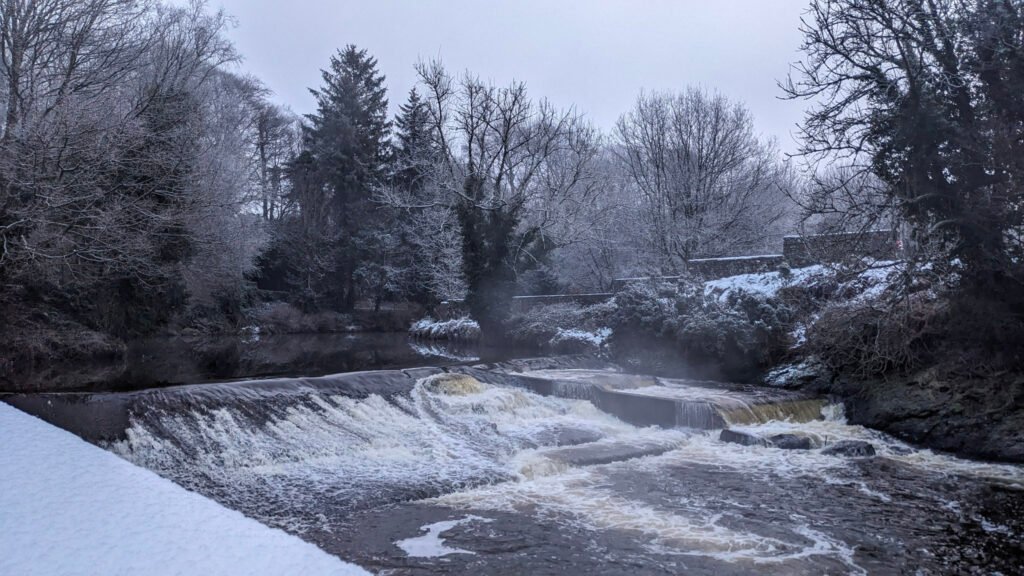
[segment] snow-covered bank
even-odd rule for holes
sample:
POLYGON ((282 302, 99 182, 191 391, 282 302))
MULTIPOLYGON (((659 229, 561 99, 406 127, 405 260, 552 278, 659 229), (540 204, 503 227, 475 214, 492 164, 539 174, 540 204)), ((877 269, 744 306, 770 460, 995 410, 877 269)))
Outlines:
POLYGON ((117 457, 72 435, 0 402, 0 570, 0 574, 60 576, 102 574, 107 576, 192 574, 215 575, 263 574, 342 575, 368 574, 359 567, 346 563, 297 538, 268 527, 117 457))
POLYGON ((409 329, 410 335, 417 338, 440 340, 449 340, 470 341, 478 339, 481 335, 479 324, 468 317, 463 317, 455 319, 436 321, 428 317, 415 322, 409 329))

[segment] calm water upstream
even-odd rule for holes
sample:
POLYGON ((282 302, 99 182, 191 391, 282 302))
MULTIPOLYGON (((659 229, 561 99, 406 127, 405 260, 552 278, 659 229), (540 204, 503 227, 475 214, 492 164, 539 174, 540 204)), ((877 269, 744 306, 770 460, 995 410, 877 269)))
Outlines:
POLYGON ((352 371, 399 368, 427 365, 439 366, 465 362, 506 360, 530 355, 532 351, 471 343, 415 340, 403 333, 307 334, 271 335, 245 339, 234 336, 191 338, 151 338, 130 343, 126 361, 102 361, 53 366, 24 377, 21 389, 29 388, 92 391, 133 390, 168 385, 283 376, 315 376, 352 371))

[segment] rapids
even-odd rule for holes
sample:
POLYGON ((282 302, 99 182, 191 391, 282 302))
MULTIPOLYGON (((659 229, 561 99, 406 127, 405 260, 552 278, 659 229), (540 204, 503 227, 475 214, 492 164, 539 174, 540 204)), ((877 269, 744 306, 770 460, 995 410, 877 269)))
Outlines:
POLYGON ((157 409, 132 408, 123 435, 103 443, 115 453, 272 526, 281 527, 365 567, 390 573, 668 574, 683 571, 712 574, 1022 573, 1024 564, 1024 467, 963 460, 916 448, 878 432, 847 424, 840 408, 816 398, 733 385, 634 376, 607 370, 503 370, 480 366, 457 373, 429 373, 377 391, 369 385, 359 395, 315 385, 234 403, 224 393, 194 395, 177 409, 165 402, 157 409), (812 438, 812 450, 790 450, 725 443, 717 438, 722 427, 765 437, 789 433, 812 438), (843 440, 866 440, 876 447, 875 458, 845 458, 824 454, 819 448, 843 440))

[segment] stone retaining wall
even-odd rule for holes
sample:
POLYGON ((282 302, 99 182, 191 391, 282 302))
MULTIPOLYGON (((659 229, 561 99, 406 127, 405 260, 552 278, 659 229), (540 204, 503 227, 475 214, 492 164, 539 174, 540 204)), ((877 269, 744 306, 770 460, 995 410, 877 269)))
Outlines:
POLYGON ((783 251, 786 262, 792 267, 801 267, 822 263, 840 262, 850 257, 868 257, 886 260, 898 259, 898 247, 893 230, 880 230, 860 233, 848 233, 794 236, 788 236, 783 239, 783 251))
POLYGON ((706 280, 710 280, 737 275, 777 271, 785 259, 783 255, 773 254, 768 255, 697 259, 689 260, 687 264, 690 272, 706 280))

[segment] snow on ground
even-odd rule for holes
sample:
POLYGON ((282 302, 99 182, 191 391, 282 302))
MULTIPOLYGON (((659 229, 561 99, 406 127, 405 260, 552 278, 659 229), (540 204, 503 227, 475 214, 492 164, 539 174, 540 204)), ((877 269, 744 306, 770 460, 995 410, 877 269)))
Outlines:
POLYGON ((315 546, 276 529, 272 529, 175 484, 72 435, 0 402, 0 574, 25 576, 136 575, 344 575, 369 574, 362 569, 329 555, 315 546))
MULTIPOLYGON (((705 282, 705 297, 715 297, 720 301, 725 301, 733 291, 742 291, 758 296, 771 297, 776 296, 780 289, 789 286, 810 283, 819 278, 836 277, 836 270, 823 265, 814 265, 806 267, 793 269, 787 276, 779 272, 752 273, 726 277, 705 282)), ((849 292, 857 294, 852 300, 859 301, 867 301, 880 297, 891 284, 895 274, 901 270, 899 262, 891 261, 878 261, 872 266, 850 277, 842 278, 842 286, 849 288, 849 292)))
POLYGON ((789 275, 785 276, 780 272, 753 273, 726 277, 705 282, 705 295, 709 297, 716 295, 720 301, 725 301, 730 293, 737 290, 741 290, 755 295, 768 296, 773 296, 784 286, 801 283, 816 275, 821 275, 829 273, 829 269, 821 265, 813 265, 808 267, 793 269, 789 275))
POLYGON ((428 317, 415 322, 410 328, 409 332, 413 337, 433 339, 462 340, 466 341, 478 339, 480 335, 480 328, 477 322, 468 317, 464 317, 443 321, 436 321, 428 317))
POLYGON ((558 328, 556 333, 549 342, 554 345, 570 342, 576 342, 585 344, 597 348, 601 348, 607 341, 611 335, 612 331, 608 328, 600 328, 593 332, 577 329, 568 329, 558 328))

